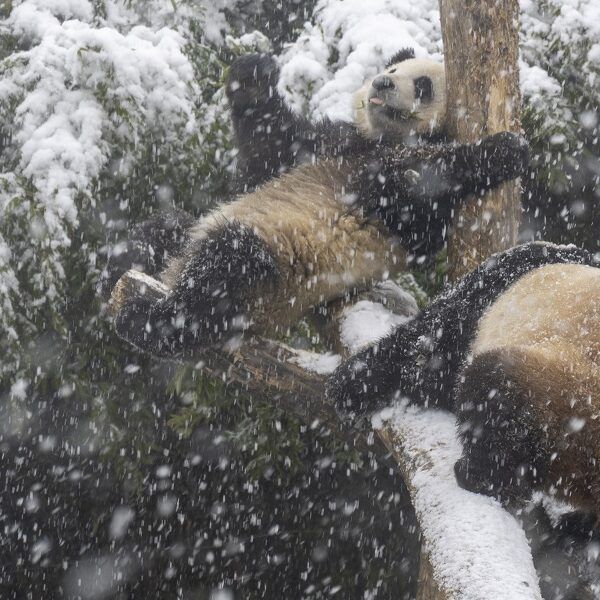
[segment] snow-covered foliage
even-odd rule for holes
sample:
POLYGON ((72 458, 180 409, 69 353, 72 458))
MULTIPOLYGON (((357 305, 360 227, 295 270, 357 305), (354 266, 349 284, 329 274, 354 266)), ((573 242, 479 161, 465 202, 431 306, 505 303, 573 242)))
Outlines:
POLYGON ((364 80, 375 75, 392 55, 406 47, 413 47, 418 57, 430 56, 441 58, 441 35, 437 0, 425 0, 418 2, 391 0, 319 0, 312 21, 307 24, 295 43, 288 48, 281 58, 282 66, 280 90, 292 107, 298 112, 317 117, 328 116, 333 119, 352 120, 351 101, 352 93, 358 89, 364 80))
POLYGON ((531 140, 544 150, 537 158, 538 165, 542 171, 553 171, 554 186, 566 189, 569 183, 563 179, 580 178, 579 172, 598 181, 600 170, 597 162, 600 109, 600 5, 594 0, 521 0, 522 14, 521 46, 522 50, 521 73, 522 88, 525 101, 524 123, 531 140), (589 163, 595 153, 594 164, 589 163))
POLYGON ((201 83, 213 88, 211 64, 216 64, 214 53, 196 34, 204 24, 207 40, 220 40, 225 28, 223 13, 224 1, 207 9, 202 2, 172 3, 168 1, 132 2, 73 0, 24 0, 14 3, 11 13, 0 24, 3 46, 12 47, 0 63, 0 149, 5 145, 0 158, 0 272, 4 273, 0 287, 0 325, 15 338, 15 321, 20 321, 15 305, 28 306, 27 323, 35 324, 41 309, 51 307, 50 313, 59 319, 66 300, 65 252, 76 243, 82 243, 80 258, 95 268, 94 246, 81 238, 82 217, 97 220, 97 225, 125 218, 133 212, 151 209, 153 187, 159 187, 158 201, 172 202, 173 189, 194 188, 196 166, 211 161, 216 169, 227 145, 224 138, 217 149, 213 141, 227 134, 221 96, 206 104, 201 83), (142 181, 149 170, 160 170, 164 172, 152 181, 142 181), (144 206, 134 206, 137 194, 143 196, 144 206), (145 195, 134 182, 140 177, 145 195))

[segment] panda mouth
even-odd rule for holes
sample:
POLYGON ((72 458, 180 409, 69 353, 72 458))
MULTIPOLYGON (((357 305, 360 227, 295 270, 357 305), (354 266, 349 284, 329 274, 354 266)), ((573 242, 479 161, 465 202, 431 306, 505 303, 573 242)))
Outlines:
POLYGON ((395 121, 401 120, 405 121, 414 118, 414 114, 410 111, 404 110, 388 105, 380 98, 376 97, 372 97, 369 101, 372 107, 375 108, 386 117, 395 121))

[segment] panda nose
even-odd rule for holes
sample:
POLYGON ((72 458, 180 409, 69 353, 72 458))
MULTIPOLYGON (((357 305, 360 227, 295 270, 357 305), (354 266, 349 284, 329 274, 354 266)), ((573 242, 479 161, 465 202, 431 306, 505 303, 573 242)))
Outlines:
POLYGON ((381 75, 375 78, 372 83, 373 88, 379 91, 382 90, 396 88, 394 83, 389 77, 381 75))

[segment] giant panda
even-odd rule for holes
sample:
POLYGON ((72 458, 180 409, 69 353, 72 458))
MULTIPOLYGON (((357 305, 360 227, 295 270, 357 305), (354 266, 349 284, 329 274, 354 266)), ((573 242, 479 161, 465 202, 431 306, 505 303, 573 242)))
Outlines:
POLYGON ((124 305, 116 316, 117 334, 142 350, 158 355, 174 357, 185 355, 205 346, 222 345, 251 327, 252 332, 270 336, 279 334, 318 304, 326 303, 367 288, 375 282, 401 271, 417 256, 430 255, 442 247, 455 203, 522 174, 528 161, 528 146, 520 136, 502 132, 475 144, 425 143, 443 134, 445 107, 445 87, 442 65, 405 52, 358 94, 363 117, 357 117, 358 126, 321 123, 312 129, 285 110, 271 83, 267 86, 261 74, 272 77, 267 61, 261 55, 232 70, 227 89, 240 148, 255 144, 272 147, 263 159, 241 152, 269 180, 250 191, 202 216, 185 230, 183 247, 177 257, 170 258, 160 276, 168 289, 167 298, 154 302, 143 296, 124 305), (260 161, 274 158, 279 172, 271 173, 260 161), (302 161, 302 151, 307 148, 314 159, 302 161), (254 130, 249 125, 259 114, 262 121, 254 130))
MULTIPOLYGON (((315 123, 293 113, 277 90, 280 69, 272 55, 264 53, 241 55, 231 64, 226 73, 224 89, 230 108, 235 157, 234 169, 230 188, 235 196, 254 191, 258 187, 301 164, 312 163, 323 157, 331 158, 366 149, 365 141, 384 136, 393 119, 385 120, 386 109, 375 108, 369 101, 371 79, 354 94, 355 119, 354 123, 336 122, 324 119, 315 123), (368 114, 371 109, 375 112, 381 110, 383 118, 370 125, 368 114)), ((149 274, 161 273, 170 258, 181 253, 189 240, 187 233, 196 220, 181 209, 161 213, 135 226, 127 238, 109 248, 108 264, 102 275, 100 290, 103 297, 108 299, 115 284, 123 273, 131 267, 149 274)), ((439 115, 445 112, 445 74, 442 64, 429 61, 425 65, 433 78, 430 89, 436 88, 435 102, 430 102, 426 97, 421 119, 402 131, 404 136, 415 136, 419 130, 429 132, 429 123, 439 123, 439 115)), ((415 58, 413 49, 402 49, 391 58, 382 76, 394 75, 401 62, 415 58)), ((412 108, 413 100, 404 98, 405 105, 412 108)))
POLYGON ((528 499, 534 491, 547 492, 583 511, 600 512, 600 271, 600 257, 572 246, 556 246, 545 243, 530 243, 495 255, 435 301, 419 315, 373 346, 342 364, 332 376, 326 392, 344 414, 357 418, 401 397, 420 405, 455 411, 464 452, 455 469, 458 481, 465 488, 510 501, 528 499))

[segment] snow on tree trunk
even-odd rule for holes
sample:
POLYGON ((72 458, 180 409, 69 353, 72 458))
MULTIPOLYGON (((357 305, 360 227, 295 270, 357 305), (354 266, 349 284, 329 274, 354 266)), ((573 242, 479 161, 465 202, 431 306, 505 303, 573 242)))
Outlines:
MULTIPOLYGON (((493 3, 476 0, 440 0, 441 17, 447 79, 449 135, 458 141, 473 143, 484 136, 503 131, 520 132, 520 100, 518 58, 519 28, 519 0, 499 0, 493 3)), ((519 182, 513 181, 489 192, 477 202, 471 202, 457 209, 454 219, 453 233, 450 237, 448 255, 451 277, 454 281, 467 273, 493 253, 515 245, 518 229, 520 206, 519 182)))

